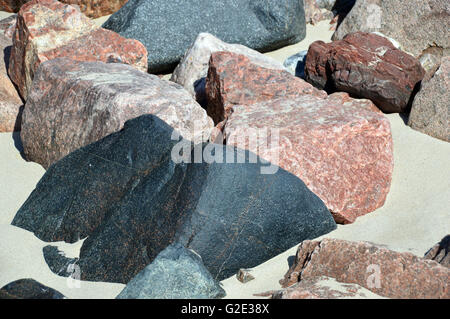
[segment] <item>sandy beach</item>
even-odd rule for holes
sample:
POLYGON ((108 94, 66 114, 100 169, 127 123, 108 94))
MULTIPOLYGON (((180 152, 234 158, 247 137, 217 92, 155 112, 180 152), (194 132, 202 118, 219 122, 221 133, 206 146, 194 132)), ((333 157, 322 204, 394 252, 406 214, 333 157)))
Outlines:
MULTIPOLYGON (((410 253, 421 256, 448 233, 450 228, 450 144, 416 131, 407 126, 399 114, 391 114, 387 115, 390 122, 394 144, 394 169, 391 188, 384 206, 371 213, 359 218, 355 223, 348 225, 339 225, 337 229, 323 237, 359 241, 368 241, 397 251, 410 253)), ((93 282, 75 282, 56 275, 49 269, 43 257, 42 248, 49 244, 40 240, 31 233, 10 224, 16 212, 25 201, 45 172, 39 164, 25 161, 21 154, 20 133, 0 133, 0 208, 0 287, 20 278, 33 278, 41 283, 57 290, 69 298, 114 298, 126 285, 120 284, 93 282)), ((260 298, 253 294, 280 289, 279 281, 289 268, 289 257, 295 255, 297 245, 287 251, 252 269, 251 273, 256 278, 244 285, 233 276, 221 282, 229 298, 260 298)), ((299 43, 266 54, 282 62, 288 57, 308 48, 311 43, 317 40, 330 41, 333 31, 329 30, 330 26, 329 21, 323 21, 314 26, 307 24, 307 37, 299 43)), ((51 244, 59 247, 68 256, 73 257, 77 256, 82 243, 68 244, 60 242, 51 244)), ((0 19, 7 17, 10 13, 0 12, 0 19)), ((107 17, 96 20, 100 25, 107 17)))

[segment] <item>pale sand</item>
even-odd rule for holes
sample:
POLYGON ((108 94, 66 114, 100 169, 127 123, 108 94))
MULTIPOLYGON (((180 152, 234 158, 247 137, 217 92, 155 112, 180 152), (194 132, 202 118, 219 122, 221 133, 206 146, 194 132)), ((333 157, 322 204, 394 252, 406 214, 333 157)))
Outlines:
MULTIPOLYGON (((395 165, 391 189, 385 205, 376 211, 360 218, 352 225, 339 226, 337 230, 325 236, 351 240, 363 240, 386 246, 399 251, 408 251, 421 256, 450 231, 450 161, 450 144, 417 132, 406 126, 398 114, 387 115, 391 123, 394 145, 395 165)), ((124 284, 81 282, 80 288, 70 288, 66 278, 60 277, 52 273, 46 264, 41 250, 46 244, 29 232, 10 225, 15 213, 29 195, 45 171, 40 165, 25 161, 19 153, 20 145, 15 146, 13 135, 18 139, 18 134, 0 133, 0 205, 2 209, 0 215, 0 287, 12 281, 23 278, 32 278, 59 291, 70 298, 114 298, 123 288, 124 284)), ((256 279, 243 285, 234 277, 221 281, 229 298, 254 298, 253 294, 281 288, 278 282, 288 270, 288 257, 295 255, 297 245, 284 253, 254 268, 252 272, 256 279)), ((307 38, 300 43, 267 54, 283 62, 285 58, 307 48, 315 40, 329 41, 332 34, 328 22, 324 21, 315 26, 307 25, 307 38)), ((70 257, 78 256, 81 242, 73 244, 54 243, 70 257)), ((0 19, 10 14, 0 13, 0 19)))

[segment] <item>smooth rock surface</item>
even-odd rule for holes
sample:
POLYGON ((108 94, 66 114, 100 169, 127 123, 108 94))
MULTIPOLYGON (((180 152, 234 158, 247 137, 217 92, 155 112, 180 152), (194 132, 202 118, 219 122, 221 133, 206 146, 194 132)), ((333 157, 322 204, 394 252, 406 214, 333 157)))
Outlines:
POLYGON ((208 33, 200 33, 192 45, 188 50, 178 65, 173 72, 170 80, 181 85, 193 95, 202 104, 206 103, 205 88, 205 83, 208 70, 210 57, 213 52, 226 51, 247 56, 251 62, 262 67, 283 70, 284 68, 279 62, 254 50, 239 44, 232 44, 226 43, 219 39, 208 33))
POLYGON ((212 276, 203 264, 201 257, 194 252, 185 248, 179 244, 172 244, 162 251, 158 255, 154 261, 135 276, 120 293, 116 299, 211 299, 224 297, 226 294, 217 281, 212 276))
POLYGON ((306 31, 303 7, 303 2, 298 0, 203 0, 177 1, 155 0, 150 1, 140 0, 130 0, 119 11, 114 14, 104 23, 103 27, 117 32, 123 36, 137 39, 145 45, 149 53, 148 68, 151 73, 158 73, 172 71, 188 49, 192 44, 199 33, 207 32, 228 43, 238 43, 253 49, 267 51, 272 50, 301 41, 305 36, 306 31))
POLYGON ((450 235, 448 235, 445 237, 438 243, 434 246, 426 253, 424 258, 433 260, 448 268, 450 268, 450 253, 449 255, 450 247, 450 235))
POLYGON ((420 90, 414 99, 408 121, 408 125, 421 132, 448 142, 450 142, 450 56, 442 58, 441 65, 431 79, 423 82, 420 90))
POLYGON ((208 138, 213 126, 212 120, 206 115, 206 111, 179 85, 140 71, 128 65, 117 63, 89 62, 78 62, 63 57, 43 63, 37 71, 24 113, 21 135, 26 160, 37 162, 47 168, 53 163, 74 150, 94 142, 109 134, 120 130, 126 121, 144 114, 154 114, 178 131, 188 139, 198 142, 208 138))
POLYGON ((0 289, 0 299, 66 299, 63 295, 57 291, 42 284, 32 279, 21 279, 10 283, 0 289))
POLYGON ((444 48, 450 48, 450 38, 447 33, 450 28, 450 2, 446 0, 358 0, 340 24, 333 36, 333 40, 339 40, 344 38, 347 34, 358 31, 367 32, 380 32, 389 37, 393 38, 401 44, 401 49, 408 52, 417 57, 427 48, 433 46, 444 48))
POLYGON ((367 242, 352 242, 335 239, 324 239, 320 241, 305 241, 299 246, 294 263, 280 283, 286 287, 303 280, 323 276, 331 277, 340 282, 357 284, 379 295, 391 298, 406 299, 441 298, 446 299, 450 298, 448 283, 450 279, 450 269, 443 266, 434 261, 418 257, 410 253, 399 253, 367 242))
MULTIPOLYGON (((176 163, 172 160, 178 140, 172 140, 173 129, 153 115, 145 115, 126 122, 123 130, 73 152, 50 167, 28 199, 15 216, 12 224, 30 230, 41 240, 75 242, 88 236, 81 248, 78 264, 81 269, 81 279, 85 280, 126 283, 153 260, 159 252, 175 240, 197 252, 215 279, 223 279, 243 268, 253 267, 308 238, 315 238, 336 228, 334 220, 322 201, 308 189, 300 179, 283 170, 264 163, 249 163, 250 153, 215 144, 205 144, 202 152, 208 155, 215 151, 217 160, 209 165, 211 154, 201 163, 176 163), (232 156, 236 159, 238 154, 244 163, 224 162, 232 156)), ((192 154, 188 143, 186 155, 192 154)), ((199 148, 192 150, 194 154, 203 148, 199 148)))
POLYGON ((412 56, 398 49, 386 38, 372 33, 357 32, 348 35, 342 40, 327 44, 322 41, 314 42, 310 47, 307 54, 305 72, 307 81, 319 88, 325 89, 329 92, 338 91, 345 91, 355 96, 372 100, 382 111, 389 113, 406 111, 415 93, 416 86, 418 86, 425 73, 419 61, 412 56))
POLYGON ((26 100, 30 90, 34 74, 41 63, 58 57, 67 57, 79 61, 92 61, 117 62, 129 64, 142 71, 147 71, 147 52, 144 46, 137 40, 124 38, 113 32, 101 28, 80 12, 78 7, 63 4, 55 0, 34 0, 25 4, 18 13, 16 28, 14 34, 9 69, 9 74, 12 80, 17 86, 22 97, 26 100))
POLYGON ((246 56, 229 52, 216 52, 211 55, 206 83, 206 93, 208 102, 207 109, 208 115, 213 118, 216 125, 228 117, 231 112, 234 105, 246 105, 282 97, 287 99, 306 94, 311 94, 322 98, 326 98, 326 93, 315 88, 310 84, 294 76, 286 71, 270 69, 262 67, 253 63, 246 56))
POLYGON ((20 130, 21 118, 21 114, 23 110, 23 103, 16 89, 10 79, 7 73, 9 57, 12 46, 12 40, 0 33, 0 132, 11 132, 20 130))
POLYGON ((234 111, 227 120, 224 130, 224 138, 227 144, 250 150, 265 159, 301 178, 310 189, 322 199, 338 223, 353 223, 357 217, 370 212, 383 205, 390 188, 393 165, 393 145, 389 121, 370 101, 353 99, 344 93, 336 93, 324 99, 310 95, 306 95, 290 99, 285 98, 243 106, 234 106, 234 111))

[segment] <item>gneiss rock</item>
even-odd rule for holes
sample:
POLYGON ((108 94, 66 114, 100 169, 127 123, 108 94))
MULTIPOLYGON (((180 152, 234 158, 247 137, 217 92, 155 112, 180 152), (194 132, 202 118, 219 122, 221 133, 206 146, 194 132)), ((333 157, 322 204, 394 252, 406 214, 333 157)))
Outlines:
POLYGON ((211 55, 206 83, 206 92, 208 103, 207 107, 208 115, 211 116, 216 124, 226 119, 231 112, 234 105, 246 105, 264 101, 281 97, 286 98, 291 98, 309 93, 326 99, 326 92, 318 90, 308 83, 294 76, 286 71, 264 68, 254 63, 246 56, 229 52, 216 52, 211 55))
POLYGON ((409 116, 408 125, 414 129, 445 141, 450 142, 450 56, 443 58, 439 69, 430 80, 422 82, 422 87, 414 99, 412 106, 411 112, 409 116))
POLYGON ((206 102, 205 89, 205 83, 208 70, 210 57, 213 52, 226 51, 245 55, 254 63, 260 66, 268 68, 283 70, 284 68, 279 62, 254 50, 239 44, 232 44, 226 43, 208 33, 200 33, 193 44, 188 50, 172 74, 171 80, 182 85, 202 104, 206 102))
POLYGON ((23 109, 23 103, 16 89, 7 74, 7 64, 12 46, 12 40, 0 33, 0 132, 11 132, 20 130, 21 116, 23 109))
POLYGON ((125 121, 144 114, 155 114, 187 138, 198 142, 208 138, 213 125, 212 120, 206 115, 206 111, 179 85, 140 71, 128 65, 116 63, 90 62, 78 62, 63 57, 42 63, 36 72, 31 91, 24 111, 21 135, 26 160, 37 162, 47 168, 53 163, 74 150, 96 141, 109 134, 121 129, 125 121))
POLYGON ((57 291, 53 289, 43 285, 33 279, 21 279, 10 283, 6 285, 0 289, 0 299, 66 299, 63 295, 57 291))
POLYGON ((335 93, 324 99, 309 94, 289 99, 282 98, 270 101, 234 107, 234 111, 227 120, 224 130, 224 139, 228 145, 232 145, 249 150, 301 178, 310 189, 323 200, 338 223, 352 223, 357 217, 370 212, 383 205, 389 191, 393 167, 393 148, 389 120, 368 100, 351 99, 346 93, 335 93))
POLYGON ((0 0, 0 10, 2 11, 11 12, 15 12, 19 11, 20 7, 25 3, 29 1, 30 0, 0 0))
POLYGON ((209 299, 225 297, 226 293, 205 267, 200 256, 177 243, 169 246, 161 252, 158 255, 154 261, 135 276, 120 293, 116 299, 209 299))
POLYGON ((417 57, 426 49, 431 46, 446 48, 450 48, 450 38, 447 33, 450 28, 450 2, 446 0, 358 0, 339 26, 333 36, 333 40, 339 40, 344 38, 347 34, 358 31, 369 32, 379 32, 398 41, 401 45, 401 49, 408 52, 417 57))
POLYGON ((71 153, 50 167, 35 189, 16 215, 12 224, 31 231, 42 240, 74 242, 81 238, 89 237, 83 242, 78 263, 81 269, 81 279, 88 280, 126 283, 149 264, 164 249, 171 243, 177 241, 198 253, 213 277, 220 280, 229 277, 242 267, 251 268, 271 258, 307 238, 315 238, 332 230, 336 227, 331 215, 318 197, 309 190, 300 179, 281 169, 261 162, 249 163, 249 152, 214 144, 207 144, 191 150, 191 144, 172 140, 173 129, 154 115, 145 115, 126 122, 121 131, 71 153), (202 163, 184 163, 179 161, 180 148, 187 147, 182 153, 195 161, 198 150, 206 156, 202 163), (208 165, 215 149, 216 161, 208 165), (244 163, 235 163, 238 153, 242 158, 244 163), (235 161, 224 163, 231 156, 235 161))
POLYGON ((137 0, 129 0, 119 11, 114 14, 104 23, 103 27, 117 32, 123 36, 137 39, 145 45, 149 53, 149 72, 156 73, 173 70, 200 32, 207 32, 228 43, 238 43, 257 50, 270 50, 298 42, 304 38, 306 33, 306 28, 302 1, 296 0, 201 0, 177 1, 155 0, 151 1, 137 0))
POLYGON ((147 68, 147 53, 145 48, 138 40, 126 39, 113 32, 98 27, 88 18, 81 13, 77 7, 63 4, 55 0, 34 0, 25 4, 18 13, 9 68, 9 75, 18 88, 22 97, 26 100, 29 92, 34 75, 40 63, 59 57, 66 57, 80 61, 92 61, 119 62, 129 64, 145 72, 147 68))
POLYGON ((15 29, 17 15, 15 14, 4 19, 0 20, 0 34, 3 34, 8 38, 12 39, 15 29))
POLYGON ((425 73, 419 61, 410 55, 398 49, 386 38, 372 33, 357 32, 348 35, 342 40, 327 44, 322 41, 317 41, 311 44, 307 54, 305 72, 307 81, 318 87, 331 92, 338 90, 347 92, 357 97, 370 99, 383 111, 388 113, 405 111, 414 95, 416 87, 424 77, 425 73))
POLYGON ((299 246, 294 263, 280 283, 286 287, 301 281, 323 276, 335 278, 338 282, 358 284, 379 295, 391 298, 450 298, 448 283, 450 279, 450 269, 441 265, 436 262, 420 258, 410 253, 398 253, 366 242, 352 242, 335 239, 324 239, 320 241, 305 241, 299 246))
POLYGON ((425 258, 433 260, 448 268, 450 268, 450 256, 449 252, 450 248, 450 235, 448 235, 442 239, 439 243, 434 246, 425 254, 425 258))

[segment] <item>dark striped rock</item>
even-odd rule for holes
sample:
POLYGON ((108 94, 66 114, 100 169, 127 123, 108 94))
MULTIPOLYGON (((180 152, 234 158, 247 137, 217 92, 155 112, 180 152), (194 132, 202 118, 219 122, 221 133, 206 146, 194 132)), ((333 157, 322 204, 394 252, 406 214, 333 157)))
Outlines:
POLYGON ((414 99, 408 121, 408 125, 414 129, 421 132, 448 142, 450 142, 450 56, 442 58, 439 68, 430 80, 423 82, 420 90, 414 99))
POLYGON ((169 246, 161 252, 158 255, 154 261, 135 276, 120 293, 116 299, 211 299, 224 297, 226 294, 219 282, 216 281, 205 267, 200 256, 194 252, 177 243, 169 246))
POLYGON ((96 141, 109 134, 120 130, 126 121, 144 114, 155 114, 189 139, 197 141, 208 138, 213 125, 212 120, 206 115, 206 111, 179 85, 140 71, 128 65, 117 63, 89 62, 77 62, 64 57, 42 63, 37 70, 31 91, 24 111, 21 135, 26 160, 37 162, 46 168, 72 151, 96 141))
POLYGON ((383 111, 389 113, 406 111, 415 93, 415 90, 426 73, 417 59, 410 55, 398 49, 385 37, 371 33, 357 32, 347 35, 343 40, 331 42, 327 44, 322 41, 317 41, 310 45, 307 55, 305 70, 306 80, 321 89, 325 89, 329 92, 338 91, 345 91, 357 97, 370 99, 383 111))
POLYGON ((325 99, 311 95, 305 95, 289 99, 284 98, 247 105, 234 106, 234 112, 229 116, 224 129, 224 139, 228 145, 233 145, 250 151, 290 172, 302 179, 309 188, 322 199, 338 223, 353 223, 357 217, 373 211, 383 205, 390 188, 393 165, 393 145, 389 121, 370 101, 350 98, 347 93, 335 93, 325 99), (250 139, 241 140, 242 135, 250 139))
POLYGON ((145 115, 126 122, 122 130, 94 143, 73 152, 50 167, 28 199, 16 214, 12 224, 31 231, 41 240, 74 242, 85 237, 77 264, 81 267, 81 279, 86 280, 127 283, 151 262, 167 246, 176 241, 198 253, 214 278, 221 280, 234 274, 241 268, 251 268, 275 256, 305 239, 318 237, 336 228, 334 220, 322 201, 307 188, 302 181, 290 173, 264 162, 249 163, 249 152, 215 144, 200 144, 193 150, 190 142, 179 143, 172 139, 173 129, 153 115, 145 115), (177 153, 195 159, 199 151, 209 156, 199 163, 180 162, 177 153), (245 161, 241 163, 223 162, 232 157, 237 161, 237 155, 245 161), (210 160, 215 153, 217 160, 210 160))
POLYGON ((447 235, 438 243, 434 246, 425 254, 425 258, 433 260, 448 268, 450 268, 450 253, 449 255, 450 247, 450 235, 447 235))
POLYGON ((0 299, 66 299, 63 295, 57 291, 42 284, 32 279, 21 279, 10 283, 6 285, 0 289, 0 299))
POLYGON ((123 36, 137 39, 145 45, 149 53, 148 70, 153 73, 172 71, 200 32, 207 32, 228 43, 238 43, 253 49, 266 51, 278 48, 301 41, 305 37, 306 27, 302 1, 296 0, 201 0, 179 1, 153 0, 149 1, 139 0, 130 0, 119 11, 114 14, 104 23, 103 27, 117 32, 123 36))
POLYGON ((246 105, 278 98, 292 98, 307 94, 311 94, 322 98, 326 98, 326 93, 315 88, 310 84, 295 76, 286 71, 266 68, 254 63, 247 57, 243 55, 230 52, 216 52, 211 55, 206 83, 207 107, 208 115, 213 118, 215 125, 227 118, 232 111, 234 105, 246 105))
POLYGON ((437 262, 418 257, 410 253, 400 253, 365 242, 352 242, 336 239, 324 239, 320 241, 305 241, 299 246, 294 263, 286 274, 284 279, 280 282, 284 288, 301 281, 324 276, 333 278, 342 283, 358 284, 381 296, 399 299, 422 299, 427 298, 434 299, 441 298, 446 299, 450 298, 448 283, 450 279, 450 269, 441 265, 437 262))
POLYGON ((144 46, 137 40, 123 38, 116 33, 99 27, 92 21, 81 13, 78 7, 63 4, 55 0, 33 0, 22 7, 17 16, 17 22, 15 30, 9 68, 9 74, 12 80, 17 86, 22 97, 26 100, 29 93, 34 75, 38 67, 42 62, 59 57, 66 57, 79 61, 90 61, 119 62, 129 64, 142 71, 147 71, 147 52, 144 46))

